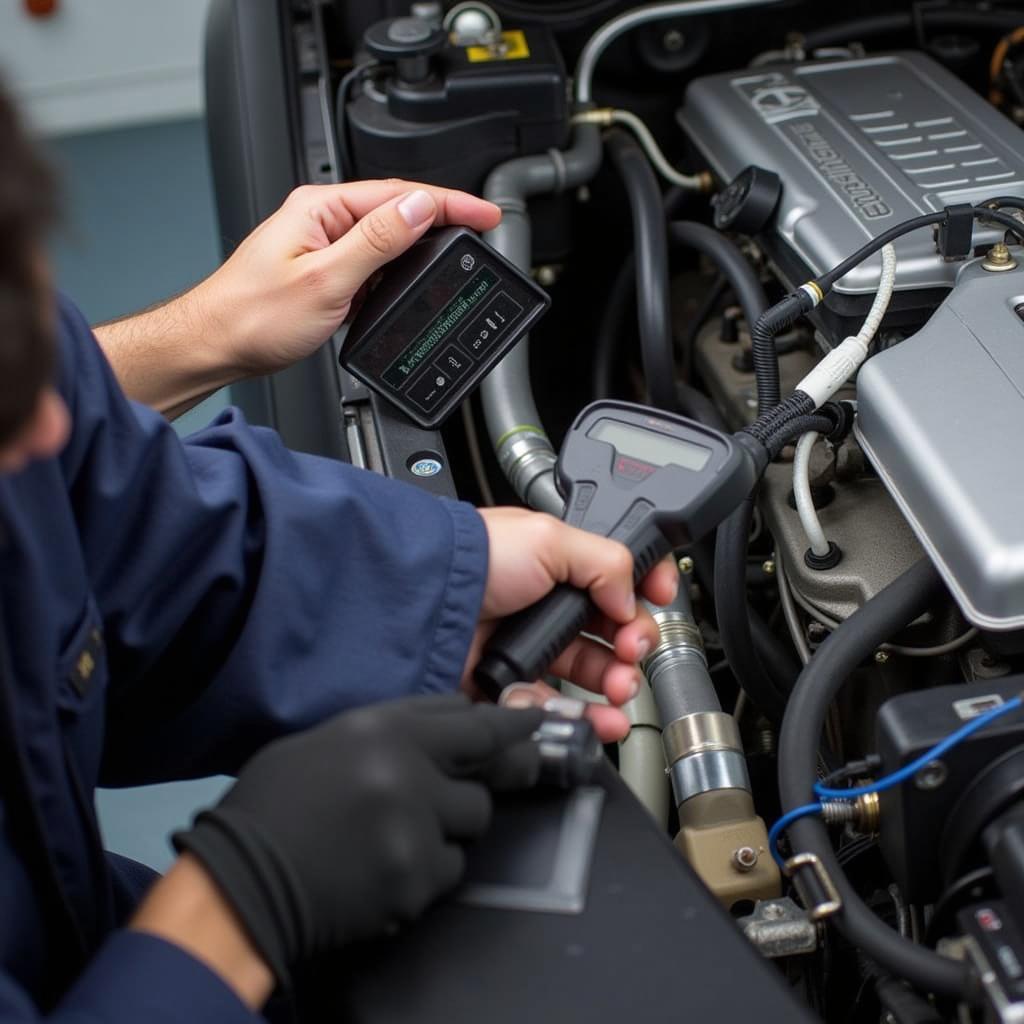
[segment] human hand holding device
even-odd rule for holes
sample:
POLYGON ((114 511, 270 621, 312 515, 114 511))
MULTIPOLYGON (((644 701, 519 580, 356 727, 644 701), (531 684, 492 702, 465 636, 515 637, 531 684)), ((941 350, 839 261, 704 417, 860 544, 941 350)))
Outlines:
POLYGON ((461 844, 482 834, 489 825, 492 807, 489 785, 522 789, 538 781, 541 753, 527 741, 541 722, 542 712, 472 705, 460 696, 408 698, 342 714, 311 730, 273 742, 254 756, 219 805, 199 815, 193 828, 174 837, 176 846, 198 861, 230 905, 251 942, 279 981, 287 981, 293 966, 411 920, 461 879, 466 861, 461 844))

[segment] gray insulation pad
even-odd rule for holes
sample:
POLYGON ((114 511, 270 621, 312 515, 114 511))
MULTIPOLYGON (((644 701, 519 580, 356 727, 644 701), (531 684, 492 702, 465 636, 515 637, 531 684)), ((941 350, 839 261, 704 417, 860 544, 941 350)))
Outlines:
POLYGON ((987 630, 1024 629, 1024 320, 1015 310, 1024 303, 1024 266, 1002 273, 985 272, 979 259, 965 266, 953 291, 921 331, 899 345, 868 360, 858 375, 858 439, 971 623, 987 630))
MULTIPOLYGON (((778 173, 784 186, 776 219, 777 233, 815 275, 825 272, 879 233, 909 218, 957 203, 974 203, 999 195, 1024 195, 1024 133, 958 79, 922 53, 905 53, 857 59, 769 67, 698 78, 689 87, 679 121, 718 177, 727 183, 751 163, 778 173)), ((959 267, 937 255, 931 230, 919 230, 895 242, 899 265, 897 290, 951 287, 959 267)), ((851 294, 870 293, 876 289, 881 261, 877 256, 842 278, 835 290, 851 294)), ((1002 230, 975 228, 976 245, 999 240, 1002 230)))

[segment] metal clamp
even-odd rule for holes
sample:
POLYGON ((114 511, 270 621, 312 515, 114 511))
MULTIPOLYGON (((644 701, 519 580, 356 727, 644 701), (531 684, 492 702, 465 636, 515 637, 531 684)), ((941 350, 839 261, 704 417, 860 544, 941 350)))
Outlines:
POLYGON ((811 921, 819 922, 838 913, 843 907, 842 899, 833 881, 826 871, 819 857, 812 853, 804 852, 795 855, 785 862, 784 869, 806 908, 811 921), (808 880, 799 873, 809 867, 815 884, 808 884, 808 880))

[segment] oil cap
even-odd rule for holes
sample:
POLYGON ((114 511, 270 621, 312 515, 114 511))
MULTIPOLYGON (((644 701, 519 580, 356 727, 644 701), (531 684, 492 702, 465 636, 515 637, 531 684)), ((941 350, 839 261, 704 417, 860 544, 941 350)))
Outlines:
POLYGON ((712 199, 714 226, 720 230, 730 230, 749 235, 757 234, 767 225, 773 214, 780 198, 782 189, 781 180, 777 174, 755 165, 750 165, 712 199))

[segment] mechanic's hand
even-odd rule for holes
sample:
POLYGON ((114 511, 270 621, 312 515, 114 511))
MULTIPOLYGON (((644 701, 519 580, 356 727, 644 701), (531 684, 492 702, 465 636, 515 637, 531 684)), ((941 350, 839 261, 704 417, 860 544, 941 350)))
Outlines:
MULTIPOLYGON (((489 568, 481 616, 463 674, 463 689, 476 696, 471 674, 497 621, 538 601, 559 583, 567 583, 589 592, 601 615, 587 626, 589 632, 604 639, 610 646, 579 636, 551 667, 551 673, 605 696, 612 705, 621 705, 635 696, 641 681, 637 665, 658 642, 657 627, 647 610, 635 600, 632 557, 625 545, 570 526, 549 515, 513 508, 481 509, 489 537, 489 568)), ((655 605, 668 604, 675 598, 679 571, 671 558, 654 567, 641 584, 641 593, 655 605)), ((625 737, 629 722, 617 708, 597 705, 587 711, 601 739, 607 742, 625 737)))
POLYGON ((340 326, 361 286, 386 263, 402 253, 432 225, 459 224, 483 231, 494 227, 501 218, 498 207, 463 192, 392 179, 319 186, 305 185, 293 191, 278 211, 256 228, 239 246, 222 267, 193 290, 207 320, 215 325, 209 336, 223 338, 224 357, 238 374, 246 375, 271 373, 311 354, 340 326))
POLYGON ((541 722, 542 712, 470 704, 459 695, 405 699, 342 714, 310 731, 271 743, 251 760, 218 806, 199 815, 192 830, 175 836, 175 846, 197 858, 226 897, 252 941, 280 982, 287 982, 293 966, 416 917, 437 897, 457 885, 465 869, 462 843, 479 836, 487 829, 493 808, 486 781, 499 778, 503 789, 534 785, 540 770, 539 752, 525 741, 541 722))

